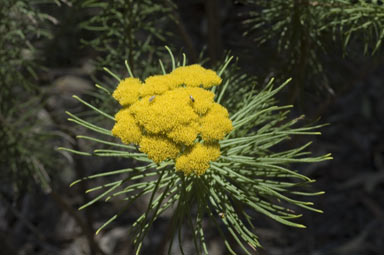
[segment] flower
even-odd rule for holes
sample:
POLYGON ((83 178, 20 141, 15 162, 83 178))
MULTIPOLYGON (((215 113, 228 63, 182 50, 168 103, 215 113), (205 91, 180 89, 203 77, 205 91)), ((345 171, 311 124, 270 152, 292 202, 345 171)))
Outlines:
POLYGON ((113 97, 123 106, 128 106, 132 104, 138 100, 139 96, 139 92, 142 86, 142 84, 140 80, 136 78, 127 78, 122 81, 121 81, 116 89, 113 93, 113 97))
POLYGON ((116 122, 112 130, 112 134, 121 138, 122 141, 127 144, 131 143, 135 143, 136 144, 140 142, 142 135, 141 129, 137 123, 129 108, 123 108, 122 110, 118 112, 115 116, 116 122))
MULTIPOLYGON (((204 229, 208 220, 213 221, 227 248, 226 254, 254 254, 253 250, 260 246, 253 222, 254 212, 260 213, 285 225, 302 228, 306 226, 293 221, 302 214, 296 214, 288 204, 317 212, 322 211, 312 207, 314 203, 299 200, 300 196, 310 196, 323 194, 323 192, 310 192, 302 188, 314 181, 290 168, 288 164, 297 163, 318 162, 331 159, 330 154, 310 156, 306 150, 310 143, 305 144, 297 148, 283 149, 287 146, 275 146, 295 135, 317 135, 321 133, 312 131, 324 125, 296 127, 299 118, 287 121, 290 106, 277 106, 273 96, 281 90, 289 81, 276 88, 273 87, 273 79, 262 89, 256 93, 245 86, 246 82, 240 78, 231 79, 230 86, 220 86, 210 91, 206 89, 221 84, 221 79, 218 74, 222 74, 228 63, 217 73, 197 65, 175 67, 169 74, 149 76, 144 83, 135 78, 121 79, 112 96, 120 103, 121 108, 114 117, 76 97, 81 102, 114 123, 112 130, 107 129, 86 121, 70 113, 69 120, 101 134, 120 138, 122 143, 86 136, 77 137, 119 149, 95 149, 92 153, 63 148, 65 150, 82 155, 95 156, 123 157, 133 159, 130 166, 119 170, 103 172, 75 181, 72 185, 87 179, 123 174, 121 179, 93 187, 86 192, 105 190, 79 209, 83 209, 101 199, 119 198, 127 203, 119 214, 128 208, 131 203, 141 196, 150 195, 147 210, 132 224, 133 234, 132 239, 135 246, 136 254, 140 254, 144 239, 154 221, 167 210, 173 210, 170 246, 168 250, 172 251, 172 241, 177 232, 179 240, 185 230, 190 230, 189 234, 193 236, 196 254, 208 254, 204 229), (222 96, 229 91, 232 99, 227 100, 222 96), (228 242, 226 234, 231 235, 236 242, 228 242), (231 116, 225 106, 231 106, 231 116), (188 223, 188 228, 181 227, 188 223)), ((117 218, 115 214, 98 229, 96 234, 117 218)), ((182 240, 178 241, 182 250, 182 240)))
POLYGON ((220 154, 220 147, 218 141, 223 139, 232 129, 232 124, 227 110, 219 104, 214 102, 214 93, 205 89, 221 84, 221 79, 214 71, 206 69, 198 65, 178 67, 169 74, 149 76, 143 84, 136 78, 128 78, 121 81, 112 96, 124 107, 115 115, 116 123, 112 130, 112 134, 118 137, 126 144, 133 143, 140 146, 140 151, 146 153, 150 159, 157 163, 170 159, 175 161, 175 170, 190 174, 202 175, 209 167, 211 161, 217 160, 220 154))
POLYGON ((220 147, 218 143, 208 144, 210 143, 197 143, 188 150, 188 151, 176 159, 175 167, 177 171, 182 171, 187 174, 193 172, 199 175, 203 174, 209 166, 209 161, 214 161, 218 159, 220 155, 220 147))
POLYGON ((160 95, 164 93, 164 92, 177 87, 181 85, 183 83, 174 76, 169 74, 167 75, 156 75, 148 77, 145 81, 144 85, 140 90, 140 96, 143 97, 148 95, 152 96, 153 95, 160 95))
POLYGON ((197 122, 191 122, 187 124, 178 125, 180 126, 175 127, 167 133, 167 137, 171 139, 175 142, 181 144, 185 144, 183 145, 189 146, 193 145, 198 135, 199 131, 199 126, 197 122))
POLYGON ((201 135, 204 141, 212 141, 222 140, 226 134, 232 130, 232 123, 228 117, 228 111, 222 106, 218 104, 214 104, 204 116, 200 120, 201 125, 200 126, 201 135))
POLYGON ((222 80, 213 70, 206 69, 197 64, 192 65, 180 67, 174 70, 171 74, 176 77, 187 87, 198 87, 202 86, 204 88, 208 88, 219 85, 221 84, 222 80))
POLYGON ((163 136, 159 135, 144 135, 140 142, 140 151, 141 151, 147 154, 149 158, 153 160, 154 162, 159 163, 162 161, 166 160, 168 158, 175 158, 178 154, 180 150, 179 146, 176 143, 169 139, 163 136))

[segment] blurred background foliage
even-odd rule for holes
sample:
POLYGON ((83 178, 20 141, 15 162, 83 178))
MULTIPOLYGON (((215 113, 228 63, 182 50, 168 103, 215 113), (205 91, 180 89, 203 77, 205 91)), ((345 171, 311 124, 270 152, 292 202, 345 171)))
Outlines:
POLYGON ((41 42, 52 38, 52 33, 46 27, 47 23, 56 23, 56 19, 37 10, 33 1, 11 1, 2 1, 0 12, 0 61, 2 65, 0 69, 0 79, 1 87, 0 100, 1 142, 1 179, 9 185, 2 186, 2 192, 11 194, 26 190, 33 181, 41 182, 40 174, 44 174, 43 165, 52 166, 52 161, 54 157, 51 152, 52 148, 45 146, 41 148, 42 144, 48 143, 53 133, 46 129, 48 125, 38 111, 43 108, 44 100, 38 84, 39 77, 37 72, 44 69, 40 60, 41 52, 37 45, 41 42))
MULTIPOLYGON (((336 160, 300 170, 318 181, 315 189, 327 191, 327 195, 317 199, 318 207, 326 212, 324 216, 307 214, 302 221, 311 228, 303 231, 287 229, 261 217, 259 236, 265 248, 257 254, 381 254, 384 250, 380 226, 384 226, 384 139, 383 68, 384 8, 382 1, 348 0, 271 0, 267 1, 245 0, 187 0, 138 1, 128 0, 1 0, 0 5, 0 220, 0 254, 129 254, 130 247, 124 233, 142 207, 143 201, 139 202, 107 232, 96 237, 93 232, 119 205, 101 203, 85 211, 77 211, 78 207, 89 199, 86 182, 70 190, 67 185, 75 179, 95 173, 102 169, 114 169, 124 164, 124 160, 106 160, 83 158, 64 153, 60 154, 53 149, 59 145, 79 149, 92 145, 74 140, 77 133, 87 134, 85 130, 79 130, 66 120, 65 109, 90 119, 94 116, 71 96, 75 93, 112 114, 118 107, 107 93, 95 89, 93 84, 101 84, 113 91, 117 83, 103 70, 103 66, 126 77, 124 61, 127 60, 136 76, 141 78, 160 72, 159 59, 167 66, 168 57, 163 45, 168 45, 180 60, 185 52, 189 63, 199 62, 210 68, 218 67, 228 55, 236 57, 224 75, 232 81, 225 105, 236 107, 245 93, 260 89, 271 76, 281 81, 293 76, 293 83, 279 96, 280 104, 293 103, 297 106, 295 114, 307 113, 309 121, 323 115, 323 121, 332 123, 315 142, 316 153, 332 152, 336 160)), ((158 251, 167 241, 167 236, 161 236, 166 219, 158 219, 157 226, 159 231, 150 235, 151 246, 148 251, 158 251)), ((208 233, 212 254, 225 254, 224 247, 219 247, 217 237, 208 233)))

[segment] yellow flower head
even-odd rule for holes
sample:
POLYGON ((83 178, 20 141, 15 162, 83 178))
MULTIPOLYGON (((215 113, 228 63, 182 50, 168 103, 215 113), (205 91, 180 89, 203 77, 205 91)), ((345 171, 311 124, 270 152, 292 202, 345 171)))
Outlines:
POLYGON ((123 106, 128 106, 134 103, 135 102, 139 99, 139 92, 142 86, 142 84, 140 80, 136 78, 127 78, 123 80, 119 83, 119 84, 115 91, 114 91, 112 96, 123 106))
POLYGON ((174 142, 186 145, 188 146, 193 145, 199 133, 199 123, 194 121, 187 124, 175 126, 171 131, 167 133, 167 137, 173 140, 174 142))
POLYGON ((136 119, 140 125, 144 127, 146 131, 156 134, 162 133, 163 134, 171 130, 175 127, 195 121, 197 121, 198 117, 191 106, 189 96, 184 90, 184 88, 178 88, 164 93, 165 94, 149 97, 145 97, 131 107, 136 119))
POLYGON ((140 146, 139 150, 147 154, 149 158, 153 160, 154 162, 159 163, 169 158, 173 159, 177 156, 180 150, 178 145, 169 139, 165 137, 157 135, 153 135, 147 136, 147 135, 142 138, 140 142, 140 146))
POLYGON ((209 167, 209 162, 217 160, 220 155, 220 147, 218 143, 212 144, 208 144, 196 143, 190 150, 176 159, 175 167, 177 171, 182 171, 186 174, 195 173, 196 175, 200 175, 204 173, 209 167))
POLYGON ((141 141, 142 133, 141 128, 137 124, 135 119, 131 113, 130 109, 128 108, 124 108, 118 112, 115 116, 116 123, 113 128, 111 133, 115 136, 119 137, 122 141, 124 143, 128 144, 133 143, 137 144, 141 141))
POLYGON ((206 69, 199 65, 192 65, 188 66, 182 66, 175 69, 171 74, 179 78, 186 87, 198 87, 202 86, 204 88, 209 88, 215 86, 220 85, 221 81, 221 78, 214 71, 207 69, 206 69))
POLYGON ((194 65, 178 67, 171 74, 174 76, 178 77, 186 87, 197 87, 201 86, 205 88, 208 88, 219 85, 222 81, 222 79, 212 70, 206 69, 200 66, 201 65, 194 64, 194 65))
POLYGON ((206 113, 212 106, 214 102, 214 93, 210 91, 204 89, 198 88, 185 88, 186 92, 189 96, 190 102, 192 106, 192 107, 197 114, 202 115, 206 113))
POLYGON ((177 87, 181 85, 182 81, 176 76, 168 74, 164 75, 156 75, 148 77, 145 81, 144 85, 141 87, 139 92, 141 97, 147 96, 160 95, 164 93, 164 92, 177 87))
POLYGON ((226 134, 228 134, 233 128, 232 123, 228 117, 228 111, 222 106, 220 104, 214 103, 212 107, 209 110, 207 114, 200 119, 201 123, 200 130, 202 139, 206 141, 211 141, 222 140, 226 134))
POLYGON ((175 170, 190 174, 202 175, 209 167, 211 161, 217 160, 220 155, 220 147, 218 141, 224 138, 233 128, 227 110, 222 106, 214 102, 214 93, 205 89, 220 84, 221 80, 214 71, 205 69, 199 65, 190 65, 192 66, 179 67, 169 74, 152 76, 146 79, 143 85, 138 79, 130 78, 126 79, 119 84, 113 95, 124 107, 115 116, 116 123, 112 130, 113 135, 119 137, 123 143, 133 143, 139 145, 141 151, 147 154, 149 158, 158 163, 168 159, 175 160, 175 170))

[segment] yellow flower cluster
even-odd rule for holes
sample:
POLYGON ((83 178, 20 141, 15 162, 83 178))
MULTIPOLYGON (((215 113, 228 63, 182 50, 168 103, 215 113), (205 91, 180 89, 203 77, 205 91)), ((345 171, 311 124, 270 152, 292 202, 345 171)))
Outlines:
POLYGON ((193 173, 197 175, 203 174, 209 167, 209 163, 218 159, 220 155, 220 147, 218 141, 224 138, 233 128, 226 108, 214 102, 214 94, 204 88, 220 85, 221 79, 214 71, 204 68, 199 65, 191 65, 177 68, 169 74, 152 76, 147 78, 144 83, 135 78, 128 78, 121 81, 112 96, 124 107, 115 115, 116 122, 112 130, 113 135, 118 137, 126 144, 133 143, 139 145, 139 149, 155 162, 159 163, 167 159, 175 159, 175 170, 182 171, 186 174, 193 173))

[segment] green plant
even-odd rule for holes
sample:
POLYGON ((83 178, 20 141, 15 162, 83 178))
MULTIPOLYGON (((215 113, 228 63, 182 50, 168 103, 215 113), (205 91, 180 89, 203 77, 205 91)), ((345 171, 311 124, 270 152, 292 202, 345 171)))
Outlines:
MULTIPOLYGON (((43 27, 53 19, 38 9, 39 1, 5 0, 0 2, 0 60, 2 64, 0 68, 0 143, 1 179, 6 183, 13 186, 13 196, 36 182, 44 184, 47 177, 45 167, 53 164, 52 150, 47 146, 43 145, 52 138, 52 134, 44 129, 49 124, 38 115, 42 109, 43 97, 37 82, 36 71, 42 69, 38 60, 38 50, 34 45, 36 41, 42 40, 50 37, 50 32, 43 27)), ((10 192, 11 188, 3 191, 10 192)))
POLYGON ((123 1, 114 0, 110 1, 90 0, 86 1, 76 1, 75 4, 88 12, 89 17, 78 26, 88 32, 97 32, 86 39, 81 40, 84 44, 91 47, 101 54, 97 59, 97 67, 109 66, 115 70, 123 71, 124 66, 120 62, 121 59, 127 59, 131 67, 132 71, 145 75, 158 70, 151 69, 152 65, 148 65, 152 59, 159 59, 161 51, 158 45, 163 43, 166 39, 170 39, 171 33, 167 32, 165 28, 170 21, 170 8, 164 2, 148 0, 140 1, 135 1, 131 0, 123 1))
POLYGON ((274 68, 286 76, 294 78, 294 85, 291 89, 291 101, 296 101, 302 95, 305 90, 313 90, 313 83, 318 91, 334 94, 332 87, 329 80, 332 72, 328 66, 327 59, 329 54, 346 55, 357 52, 357 48, 363 48, 364 54, 375 54, 380 50, 384 36, 384 7, 380 1, 359 1, 337 0, 326 1, 296 0, 285 1, 281 0, 261 1, 247 0, 246 3, 253 9, 244 22, 248 28, 245 34, 261 45, 267 44, 277 52, 275 57, 281 61, 281 65, 274 68))
MULTIPOLYGON (((289 168, 292 163, 301 163, 318 162, 331 159, 330 155, 310 156, 307 150, 310 142, 296 148, 282 149, 278 150, 278 146, 289 140, 294 135, 318 135, 317 129, 324 125, 296 127, 297 123, 302 117, 287 121, 290 106, 277 106, 274 96, 285 87, 289 80, 275 89, 273 79, 262 89, 258 91, 253 90, 244 94, 241 102, 226 104, 225 94, 235 81, 225 77, 225 70, 231 59, 229 57, 216 74, 223 77, 223 84, 210 90, 215 93, 215 102, 231 108, 229 117, 234 128, 224 139, 219 141, 220 155, 217 159, 210 162, 209 167, 203 174, 186 174, 181 171, 175 171, 175 160, 171 159, 156 163, 151 160, 146 153, 141 152, 132 144, 123 144, 118 141, 111 141, 113 134, 110 129, 95 125, 68 112, 69 120, 97 133, 103 137, 95 137, 79 135, 79 139, 89 140, 101 145, 108 145, 111 149, 95 149, 89 152, 65 148, 59 149, 85 156, 128 158, 132 160, 131 166, 123 169, 98 173, 76 181, 71 186, 83 181, 116 176, 112 182, 97 185, 86 192, 99 192, 92 200, 79 208, 84 209, 101 200, 109 201, 115 198, 125 203, 121 210, 103 224, 96 233, 101 231, 123 213, 139 198, 145 196, 149 197, 147 209, 132 225, 131 232, 137 255, 142 250, 143 240, 155 220, 167 210, 174 210, 170 223, 171 235, 168 252, 172 251, 173 236, 178 236, 180 253, 183 253, 182 236, 182 225, 189 226, 197 254, 207 254, 208 250, 203 225, 213 226, 223 239, 228 251, 233 255, 241 251, 249 254, 260 245, 257 237, 253 231, 254 212, 257 212, 289 226, 304 228, 303 224, 294 222, 302 214, 294 212, 289 204, 316 212, 322 211, 312 207, 312 202, 299 200, 299 197, 324 194, 321 192, 308 192, 304 187, 315 181, 289 168)), ((106 113, 83 100, 75 97, 81 102, 113 123, 117 120, 112 113, 106 113)), ((186 64, 185 59, 177 64, 170 50, 172 69, 186 64)), ((145 104, 150 105, 156 96, 139 98, 145 104)), ((124 81, 117 75, 109 71, 120 84, 124 81)), ((99 86, 103 93, 112 94, 106 89, 99 86)), ((127 72, 132 76, 131 70, 127 64, 127 72)), ((162 65, 164 76, 166 71, 162 65)))

